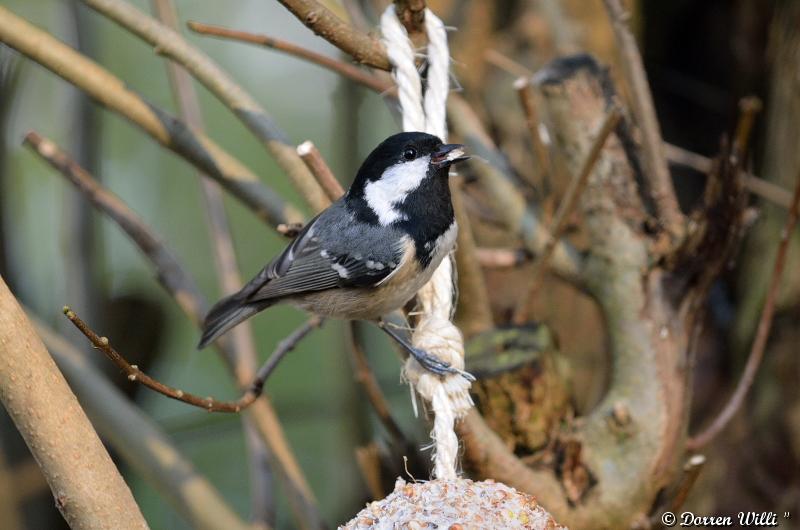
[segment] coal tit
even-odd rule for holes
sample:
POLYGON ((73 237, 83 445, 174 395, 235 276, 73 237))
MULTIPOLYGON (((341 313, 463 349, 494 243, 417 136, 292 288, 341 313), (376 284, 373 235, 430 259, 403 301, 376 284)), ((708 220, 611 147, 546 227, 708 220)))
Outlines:
MULTIPOLYGON (((355 320, 374 320, 405 305, 431 277, 433 272, 454 247, 457 231, 448 180, 449 166, 467 159, 462 144, 445 144, 436 136, 418 132, 406 132, 391 136, 375 148, 363 163, 347 193, 308 223, 291 244, 238 292, 221 300, 210 310, 203 324, 203 333, 199 346, 204 347, 230 329, 255 314, 279 302, 286 302, 318 315, 355 320)), ((412 347, 388 326, 381 326, 427 369, 438 374, 457 371, 424 352, 412 347)))

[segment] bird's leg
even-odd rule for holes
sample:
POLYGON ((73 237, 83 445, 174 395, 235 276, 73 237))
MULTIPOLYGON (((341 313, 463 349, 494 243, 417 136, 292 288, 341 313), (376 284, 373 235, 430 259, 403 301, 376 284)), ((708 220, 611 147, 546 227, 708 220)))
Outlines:
POLYGON ((442 361, 422 349, 414 347, 407 341, 395 330, 383 320, 377 320, 378 328, 380 328, 420 363, 423 368, 437 375, 442 375, 450 373, 460 375, 469 381, 475 381, 475 377, 468 373, 452 366, 448 363, 442 361))

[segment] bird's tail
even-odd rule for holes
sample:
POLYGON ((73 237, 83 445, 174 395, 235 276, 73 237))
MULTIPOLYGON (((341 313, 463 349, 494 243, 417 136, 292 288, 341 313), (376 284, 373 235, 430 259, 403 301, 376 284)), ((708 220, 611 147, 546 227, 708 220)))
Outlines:
POLYGON ((249 302, 242 297, 241 293, 236 293, 221 300, 210 309, 203 323, 203 333, 198 348, 202 349, 226 332, 253 315, 268 307, 271 303, 267 301, 249 302))

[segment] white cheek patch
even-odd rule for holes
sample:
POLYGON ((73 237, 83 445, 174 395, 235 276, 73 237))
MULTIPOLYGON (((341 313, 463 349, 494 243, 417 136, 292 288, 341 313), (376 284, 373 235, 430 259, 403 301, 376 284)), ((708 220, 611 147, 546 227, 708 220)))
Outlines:
POLYGON ((417 188, 426 176, 430 162, 430 157, 426 156, 409 162, 401 162, 387 168, 379 180, 370 182, 365 187, 364 191, 366 202, 377 216, 381 225, 388 225, 406 217, 394 207, 403 201, 407 195, 417 188))

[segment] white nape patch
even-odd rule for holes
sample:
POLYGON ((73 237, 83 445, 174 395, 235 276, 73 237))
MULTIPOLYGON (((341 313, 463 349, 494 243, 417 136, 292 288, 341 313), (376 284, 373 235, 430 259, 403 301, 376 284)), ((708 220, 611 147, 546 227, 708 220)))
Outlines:
POLYGON ((401 203, 407 195, 416 189, 426 176, 430 162, 430 155, 407 162, 399 162, 386 169, 379 180, 370 182, 366 185, 364 190, 366 202, 378 217, 380 224, 385 226, 399 220, 405 219, 404 215, 396 209, 395 205, 401 203))
POLYGON ((336 271, 341 278, 345 279, 349 277, 347 269, 342 265, 338 263, 332 263, 331 267, 336 271))

